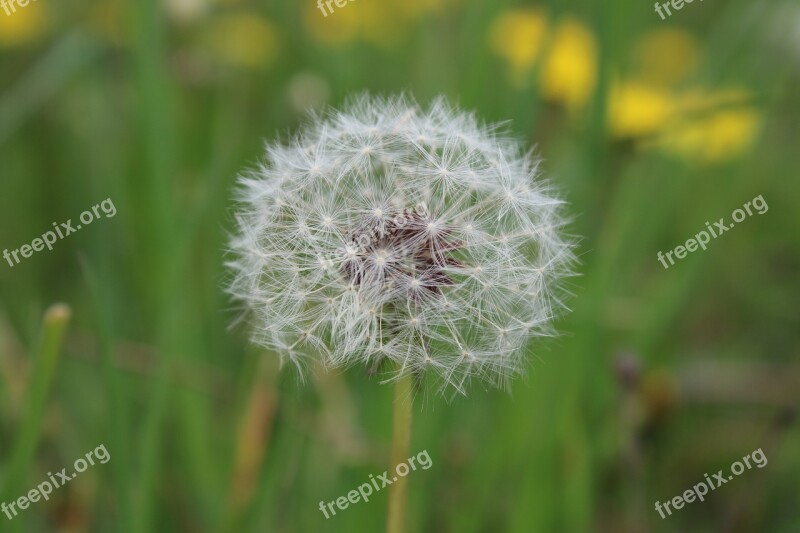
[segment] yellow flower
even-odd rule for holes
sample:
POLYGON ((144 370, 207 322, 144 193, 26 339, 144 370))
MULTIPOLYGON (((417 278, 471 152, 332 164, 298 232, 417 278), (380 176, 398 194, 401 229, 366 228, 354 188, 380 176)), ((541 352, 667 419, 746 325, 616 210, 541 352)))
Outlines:
POLYGON ((258 15, 251 13, 242 12, 223 15, 211 20, 205 35, 205 42, 209 50, 217 57, 234 65, 249 68, 261 68, 271 63, 275 57, 279 46, 278 30, 272 22, 258 15))
POLYGON ((339 45, 359 39, 381 45, 392 45, 404 37, 413 25, 420 17, 434 12, 454 2, 456 0, 425 0, 409 1, 405 0, 349 1, 339 8, 333 1, 329 10, 325 0, 322 11, 314 1, 307 3, 304 12, 305 24, 309 33, 316 39, 322 42, 339 45))
POLYGON ((659 131, 672 116, 675 110, 675 105, 672 95, 666 90, 636 81, 629 81, 616 84, 611 88, 608 107, 608 118, 609 128, 612 136, 619 138, 634 138, 653 134, 659 131))
POLYGON ((757 110, 748 105, 752 98, 751 94, 741 89, 726 89, 715 91, 694 89, 681 94, 673 94, 669 90, 637 81, 628 81, 612 87, 609 105, 609 128, 613 137, 631 139, 642 139, 644 147, 659 150, 697 163, 710 164, 726 161, 746 151, 755 139, 760 129, 761 117, 757 110))
POLYGON ((752 106, 752 94, 747 90, 736 88, 713 90, 696 87, 677 92, 675 87, 696 71, 701 59, 697 41, 690 33, 679 29, 665 29, 652 32, 643 37, 637 45, 633 63, 636 79, 612 85, 608 105, 608 125, 612 137, 639 140, 644 148, 655 149, 699 164, 712 164, 726 161, 744 152, 751 146, 759 132, 761 123, 760 113, 752 106))
MULTIPOLYGON (((8 14, 0 7, 0 47, 12 47, 29 43, 42 35, 47 28, 47 21, 43 4, 44 0, 32 1, 23 7, 15 3, 16 11, 8 14)), ((9 4, 8 10, 12 9, 9 4)))
POLYGON ((722 110, 695 120, 690 120, 666 130, 657 145, 666 152, 671 153, 692 161, 709 164, 718 163, 729 160, 743 153, 750 147, 759 131, 761 120, 760 115, 754 108, 743 108, 722 110))
POLYGON ((359 9, 365 5, 370 6, 367 2, 358 3, 341 8, 337 8, 325 17, 314 2, 307 2, 304 15, 307 29, 317 40, 332 44, 341 44, 354 40, 358 35, 363 24, 362 19, 365 13, 359 9))
POLYGON ((597 47, 594 37, 586 27, 576 20, 568 17, 558 24, 552 43, 542 66, 541 75, 541 91, 544 98, 564 104, 568 109, 574 110, 583 106, 588 100, 595 89, 597 74, 597 47))
POLYGON ((653 31, 640 38, 635 46, 634 62, 635 70, 643 81, 660 86, 668 86, 673 85, 681 81, 696 70, 700 62, 700 53, 697 39, 690 33, 685 30, 674 28, 653 31))
POLYGON ((528 76, 539 58, 545 44, 548 32, 548 24, 545 16, 540 10, 517 9, 502 14, 491 25, 489 36, 489 41, 492 51, 506 61, 511 69, 512 79, 515 84, 519 86, 525 85, 528 76))
POLYGON ((729 88, 712 91, 702 88, 693 88, 681 94, 678 100, 678 105, 683 113, 707 113, 712 110, 718 110, 725 107, 740 106, 749 104, 753 97, 749 91, 739 88, 729 88))

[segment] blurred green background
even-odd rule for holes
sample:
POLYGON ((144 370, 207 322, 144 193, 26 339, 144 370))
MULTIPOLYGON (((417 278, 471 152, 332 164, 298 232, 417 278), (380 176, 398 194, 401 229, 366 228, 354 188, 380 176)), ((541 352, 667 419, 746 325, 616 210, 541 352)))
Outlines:
POLYGON ((690 3, 663 21, 646 0, 520 2, 464 0, 357 0, 324 17, 312 0, 38 0, 8 16, 0 9, 0 249, 16 249, 110 197, 118 210, 17 265, 0 262, 0 500, 10 502, 103 443, 111 456, 10 521, 0 514, 0 531, 235 532, 383 531, 387 490, 326 520, 318 509, 387 469, 391 431, 392 388, 369 378, 365 369, 311 376, 303 384, 290 368, 280 372, 274 355, 250 346, 223 292, 225 251, 236 174, 259 161, 265 139, 285 138, 303 122, 306 109, 340 105, 351 92, 410 92, 424 105, 440 93, 489 121, 509 121, 509 131, 542 153, 545 171, 568 199, 582 265, 570 284, 572 313, 558 322, 560 337, 531 345, 528 378, 515 382, 511 394, 473 384, 469 397, 448 401, 423 391, 416 399, 411 453, 427 450, 434 466, 410 474, 409 528, 421 532, 744 531, 795 532, 800 530, 800 427, 796 418, 800 389, 800 257, 798 119, 800 115, 800 7, 795 1, 737 0, 690 3), (653 503, 666 501, 760 447, 769 461, 662 520, 653 503), (769 211, 750 218, 667 270, 655 259, 761 194, 769 211), (55 302, 67 303, 73 316, 59 343, 64 307, 43 315, 55 302))

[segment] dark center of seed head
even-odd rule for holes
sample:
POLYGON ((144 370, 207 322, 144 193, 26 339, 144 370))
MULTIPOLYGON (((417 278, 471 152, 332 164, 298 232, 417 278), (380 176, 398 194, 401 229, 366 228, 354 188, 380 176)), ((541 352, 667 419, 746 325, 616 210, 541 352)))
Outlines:
POLYGON ((355 251, 343 265, 344 275, 355 285, 366 283, 380 283, 392 288, 407 287, 409 298, 418 298, 422 291, 441 295, 443 286, 453 285, 453 281, 446 271, 447 267, 462 266, 447 253, 460 247, 451 237, 452 231, 447 227, 436 223, 427 217, 406 209, 401 212, 387 213, 367 219, 347 235, 350 245, 355 251))

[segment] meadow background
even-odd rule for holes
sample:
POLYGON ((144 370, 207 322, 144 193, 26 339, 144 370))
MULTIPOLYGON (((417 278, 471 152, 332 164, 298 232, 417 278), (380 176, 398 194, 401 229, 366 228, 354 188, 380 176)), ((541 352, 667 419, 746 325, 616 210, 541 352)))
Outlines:
POLYGON ((351 92, 412 93, 423 105, 440 93, 488 121, 509 121, 508 130, 544 155, 546 171, 568 200, 582 265, 570 284, 572 313, 557 322, 561 337, 531 345, 528 374, 507 393, 473 385, 469 396, 446 401, 429 391, 417 395, 411 452, 428 451, 434 466, 410 474, 409 525, 412 532, 569 532, 722 531, 796 532, 800 527, 800 361, 800 194, 798 141, 800 110, 800 6, 791 0, 694 1, 663 22, 647 0, 521 2, 464 0, 356 0, 325 18, 311 0, 38 0, 9 17, 0 10, 0 249, 15 249, 110 197, 118 211, 14 267, 0 262, 0 500, 10 502, 102 443, 112 456, 10 521, 0 514, 0 532, 239 532, 382 531, 387 490, 326 520, 318 508, 387 469, 393 389, 368 378, 365 368, 312 376, 302 384, 290 368, 280 373, 275 356, 250 345, 223 292, 225 251, 236 174, 259 161, 263 140, 289 136, 302 122, 306 109, 341 104, 351 92), (666 271, 656 258, 760 194, 770 211, 753 216, 666 271), (769 460, 663 520, 653 508, 760 447, 769 460), (64 308, 43 316, 56 301, 70 306, 71 321, 59 320, 64 308))

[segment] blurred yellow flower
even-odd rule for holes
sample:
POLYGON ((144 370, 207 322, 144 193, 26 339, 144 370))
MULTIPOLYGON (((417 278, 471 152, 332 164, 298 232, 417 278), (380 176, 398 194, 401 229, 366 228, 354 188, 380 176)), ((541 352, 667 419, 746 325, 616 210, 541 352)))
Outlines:
POLYGON ((520 86, 525 84, 544 47, 548 33, 548 24, 546 16, 540 10, 522 9, 516 9, 502 14, 492 23, 489 33, 489 43, 492 51, 507 62, 511 70, 513 84, 520 86))
POLYGON ((608 124, 612 136, 618 138, 634 138, 654 134, 661 130, 672 116, 675 110, 675 103, 671 94, 666 90, 638 81, 627 81, 613 85, 609 94, 608 112, 608 124))
POLYGON ((45 8, 42 1, 28 3, 25 7, 20 6, 16 6, 16 12, 7 15, 4 10, 0 10, 0 47, 12 47, 26 44, 34 40, 43 34, 47 28, 47 19, 45 15, 45 8))
POLYGON ((370 6, 366 2, 357 6, 347 6, 338 10, 325 18, 313 2, 308 2, 304 14, 307 30, 316 39, 323 42, 333 44, 339 44, 351 41, 355 39, 362 24, 361 20, 364 15, 362 10, 352 8, 360 7, 364 4, 370 6))
POLYGON ((692 88, 682 93, 678 99, 678 105, 682 113, 706 113, 710 110, 718 110, 726 107, 747 105, 751 103, 753 96, 749 91, 741 88, 727 88, 712 91, 704 88, 692 88))
POLYGON ((609 92, 608 110, 608 127, 612 138, 639 140, 642 147, 657 150, 700 164, 712 164, 726 161, 746 151, 756 139, 761 126, 761 115, 753 105, 753 94, 742 88, 728 88, 712 90, 700 87, 680 89, 680 84, 696 71, 701 62, 701 54, 695 37, 685 30, 670 28, 650 32, 638 41, 633 59, 635 78, 613 84, 609 92))
POLYGON ((611 88, 608 105, 608 127, 613 137, 639 140, 644 148, 656 149, 701 164, 712 164, 725 161, 746 151, 756 139, 761 125, 761 115, 752 105, 753 95, 747 90, 736 88, 713 90, 695 87, 680 90, 678 86, 696 71, 701 62, 701 55, 696 38, 689 32, 674 27, 649 32, 636 43, 633 61, 636 80, 616 84, 611 88))
POLYGON ((722 110, 695 120, 690 120, 667 129, 658 141, 656 145, 665 151, 692 161, 709 164, 718 163, 729 160, 745 152, 751 145, 759 132, 761 120, 759 112, 752 108, 722 110))
POLYGON ((564 104, 567 109, 574 110, 583 106, 594 92, 597 76, 597 46, 594 38, 589 29, 575 19, 568 17, 559 23, 541 70, 541 92, 545 99, 564 104))
POLYGON ((277 53, 279 42, 277 27, 269 20, 253 13, 242 12, 227 14, 215 17, 210 20, 205 34, 205 43, 211 53, 220 59, 233 65, 248 68, 261 68, 272 63, 277 53))
POLYGON ((742 89, 725 89, 714 91, 696 88, 680 94, 639 81, 626 81, 614 85, 611 91, 609 105, 609 130, 615 138, 643 140, 643 147, 659 150, 697 163, 712 164, 728 160, 741 154, 753 143, 760 129, 761 118, 757 110, 750 105, 753 95, 742 89))
POLYGON ((634 48, 634 68, 639 78, 648 83, 663 86, 673 85, 681 81, 694 72, 700 63, 701 56, 697 39, 686 30, 674 28, 656 30, 648 33, 639 39, 634 48))
POLYGON ((421 16, 433 13, 454 2, 455 0, 382 0, 374 2, 368 1, 348 2, 341 8, 332 3, 333 13, 325 8, 326 17, 314 1, 307 3, 304 14, 305 24, 308 32, 319 41, 331 44, 342 44, 359 39, 379 45, 391 45, 401 39, 421 16))

